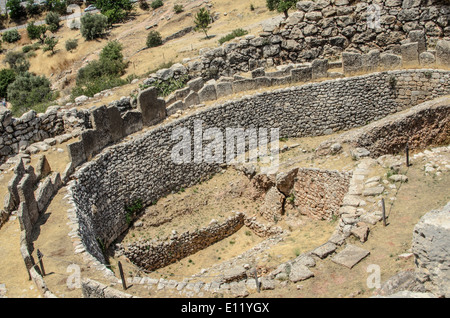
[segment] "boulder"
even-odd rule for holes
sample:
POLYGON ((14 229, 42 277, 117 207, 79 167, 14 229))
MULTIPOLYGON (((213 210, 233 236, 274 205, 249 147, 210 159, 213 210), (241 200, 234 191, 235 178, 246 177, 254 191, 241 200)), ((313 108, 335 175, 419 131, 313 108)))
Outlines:
POLYGON ((417 267, 416 271, 420 280, 426 283, 427 289, 439 296, 450 297, 450 251, 448 247, 450 246, 450 202, 445 207, 439 210, 433 210, 424 215, 416 225, 413 233, 412 248, 415 258, 415 263, 417 267))

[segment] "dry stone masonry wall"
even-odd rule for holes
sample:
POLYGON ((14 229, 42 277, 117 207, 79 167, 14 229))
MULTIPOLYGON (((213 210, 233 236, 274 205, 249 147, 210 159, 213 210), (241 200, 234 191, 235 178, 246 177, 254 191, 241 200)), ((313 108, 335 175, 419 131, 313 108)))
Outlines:
MULTIPOLYGON (((417 61, 421 53, 423 61, 436 59, 433 55, 442 49, 437 45, 439 39, 450 40, 450 27, 449 23, 450 9, 446 1, 436 0, 382 0, 376 1, 320 0, 318 1, 301 1, 297 3, 297 12, 291 12, 289 19, 277 18, 263 25, 263 32, 257 36, 249 35, 232 42, 228 42, 217 48, 201 50, 199 57, 186 62, 185 67, 191 78, 198 76, 206 78, 217 78, 221 76, 232 76, 237 73, 251 71, 257 68, 292 63, 311 62, 316 59, 338 59, 342 52, 365 53, 375 49, 384 54, 383 60, 388 61, 394 57, 390 55, 403 55, 408 62, 411 57, 417 61), (370 12, 374 12, 380 20, 372 20, 370 12), (419 50, 414 52, 414 41, 419 50)), ((167 79, 172 73, 165 70, 158 75, 164 74, 167 79)))
MULTIPOLYGON (((104 261, 100 245, 109 246, 127 227, 124 207, 140 198, 146 207, 165 194, 196 183, 220 170, 220 164, 203 162, 179 165, 174 163, 171 157, 171 151, 180 140, 172 140, 172 133, 178 127, 184 127, 194 133, 194 122, 202 121, 204 131, 208 128, 219 128, 225 137, 225 128, 248 127, 280 128, 280 137, 293 137, 321 135, 365 125, 370 122, 420 102, 422 97, 415 99, 408 92, 425 90, 423 85, 430 85, 424 81, 414 81, 414 76, 430 72, 438 79, 433 84, 430 94, 422 95, 425 100, 449 93, 449 71, 425 71, 408 70, 377 73, 358 77, 339 79, 293 87, 259 94, 218 105, 197 112, 190 116, 153 129, 129 141, 112 146, 88 163, 80 168, 71 184, 71 192, 79 222, 79 233, 87 251, 100 261, 104 261), (392 76, 406 88, 403 96, 391 83, 392 76)), ((204 139, 203 147, 208 144, 204 139)))

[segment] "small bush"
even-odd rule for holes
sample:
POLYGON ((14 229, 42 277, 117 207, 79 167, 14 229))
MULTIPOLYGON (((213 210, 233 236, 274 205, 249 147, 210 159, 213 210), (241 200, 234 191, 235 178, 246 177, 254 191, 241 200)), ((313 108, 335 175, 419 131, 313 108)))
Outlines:
POLYGON ((71 52, 77 48, 78 46, 78 39, 70 39, 66 41, 65 46, 66 50, 70 52, 71 52))
POLYGON ((174 6, 174 11, 177 15, 178 14, 184 11, 184 9, 183 5, 177 4, 175 5, 174 6))
POLYGON ((162 45, 162 38, 159 32, 155 31, 152 31, 148 34, 146 44, 148 48, 155 47, 162 45))
POLYGON ((161 0, 156 0, 152 1, 152 2, 150 6, 154 9, 156 9, 162 6, 163 6, 163 1, 161 0))
POLYGON ((255 10, 255 8, 253 4, 250 5, 250 10, 253 11, 255 10))
POLYGON ((220 39, 219 38, 219 43, 222 44, 231 40, 237 37, 243 36, 249 33, 245 30, 240 28, 241 29, 236 29, 234 30, 229 34, 225 36, 220 39))
POLYGON ((121 51, 122 51, 123 48, 121 43, 116 40, 115 41, 111 41, 107 43, 107 44, 102 50, 100 54, 100 60, 115 60, 113 61, 123 60, 123 55, 121 51))
POLYGON ((21 37, 17 29, 12 29, 14 30, 11 30, 4 32, 2 36, 3 40, 4 41, 8 43, 13 43, 18 41, 22 38, 21 37))

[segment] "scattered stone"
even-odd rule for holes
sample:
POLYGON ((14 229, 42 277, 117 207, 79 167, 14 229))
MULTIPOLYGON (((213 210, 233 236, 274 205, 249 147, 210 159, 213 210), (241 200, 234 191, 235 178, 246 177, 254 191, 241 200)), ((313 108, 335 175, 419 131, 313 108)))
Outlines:
POLYGON ((309 278, 314 277, 314 273, 306 266, 298 263, 294 263, 291 268, 291 270, 289 276, 289 280, 295 283, 296 282, 303 281, 309 278))

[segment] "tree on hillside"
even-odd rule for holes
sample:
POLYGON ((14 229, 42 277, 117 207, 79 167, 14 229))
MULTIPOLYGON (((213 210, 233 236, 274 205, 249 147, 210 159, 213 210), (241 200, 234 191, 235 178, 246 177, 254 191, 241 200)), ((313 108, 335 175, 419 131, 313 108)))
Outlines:
POLYGON ((96 7, 108 18, 108 23, 110 24, 117 23, 123 21, 132 10, 132 4, 131 0, 97 0, 95 3, 96 7))
POLYGON ((20 19, 24 17, 26 17, 26 12, 25 8, 21 5, 21 1, 19 0, 8 0, 6 3, 6 7, 9 12, 10 17, 15 20, 20 19))
POLYGON ((45 38, 45 34, 47 30, 47 27, 44 25, 35 25, 34 22, 30 22, 29 24, 28 22, 27 29, 28 37, 32 40, 39 39, 41 43, 44 43, 45 38))
POLYGON ((61 16, 56 12, 50 12, 46 15, 45 22, 47 23, 48 27, 49 30, 53 33, 55 33, 60 27, 60 22, 61 16))
POLYGON ((195 29, 197 31, 202 31, 206 34, 206 38, 208 38, 207 30, 210 28, 209 23, 210 25, 212 19, 211 18, 210 14, 205 8, 201 8, 199 12, 196 14, 194 22, 196 26, 195 29))
POLYGON ((288 19, 288 10, 296 6, 297 0, 266 0, 266 4, 268 9, 271 11, 276 11, 284 13, 286 19, 287 17, 288 19))
POLYGON ((54 37, 49 37, 47 38, 46 38, 44 43, 45 45, 43 48, 43 50, 44 52, 51 51, 51 55, 53 55, 57 52, 55 52, 55 48, 59 40, 54 37))
POLYGON ((108 25, 108 21, 107 17, 101 14, 91 14, 89 13, 81 17, 81 28, 80 30, 83 37, 87 40, 92 40, 96 38, 101 37, 104 33, 108 25))

